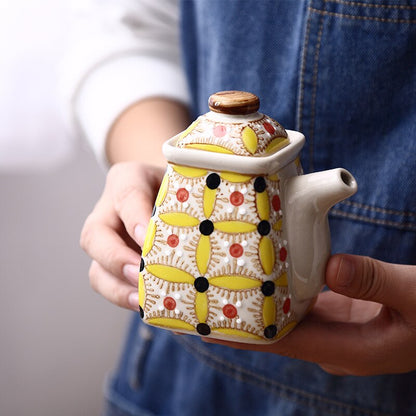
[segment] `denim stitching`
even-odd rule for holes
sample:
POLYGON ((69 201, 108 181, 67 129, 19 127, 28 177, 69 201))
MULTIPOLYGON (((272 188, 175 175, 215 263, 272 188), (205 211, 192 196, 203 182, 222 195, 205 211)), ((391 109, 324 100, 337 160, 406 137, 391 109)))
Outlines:
POLYGON ((412 218, 416 218, 416 213, 409 211, 402 211, 390 209, 387 209, 360 203, 352 201, 344 201, 340 204, 352 206, 380 213, 391 215, 395 215, 404 216, 412 218))
POLYGON ((313 70, 312 91, 311 114, 309 141, 310 163, 309 162, 310 171, 314 171, 314 133, 315 126, 316 106, 317 89, 318 79, 318 72, 319 58, 321 46, 322 36, 323 33, 324 19, 322 15, 319 25, 317 42, 315 48, 313 70))
MULTIPOLYGON (((120 414, 142 416, 156 416, 154 413, 141 408, 119 393, 111 387, 111 382, 109 376, 107 375, 104 385, 104 392, 103 390, 104 399, 113 406, 116 407, 120 414)), ((106 415, 106 413, 103 414, 106 415)))
POLYGON ((342 13, 330 12, 325 10, 321 10, 313 8, 311 8, 311 11, 321 15, 327 16, 338 17, 356 20, 375 21, 385 23, 397 23, 401 24, 405 23, 408 24, 416 24, 416 19, 400 19, 382 18, 365 16, 355 15, 350 15, 342 13))
POLYGON ((129 385, 132 390, 136 390, 141 386, 141 381, 139 376, 142 372, 153 337, 152 331, 146 326, 141 325, 138 329, 138 333, 136 335, 135 349, 133 354, 131 354, 131 362, 129 363, 129 367, 131 371, 129 378, 129 385))
POLYGON ((347 410, 349 415, 353 411, 359 411, 361 415, 376 416, 394 416, 390 414, 383 413, 336 401, 302 390, 280 383, 275 380, 256 373, 238 365, 227 361, 218 356, 211 353, 206 349, 195 343, 191 343, 186 337, 176 337, 176 341, 183 345, 190 353, 211 367, 239 381, 256 385, 269 391, 287 400, 303 405, 307 405, 314 401, 321 405, 326 411, 335 415, 344 415, 347 410), (289 393, 293 393, 296 397, 292 397, 289 393), (337 406, 338 410, 332 407, 337 406), (278 392, 276 388, 280 389, 278 392))
MULTIPOLYGON (((350 15, 320 10, 311 6, 307 9, 322 16, 318 32, 318 39, 315 48, 313 75, 312 105, 310 135, 309 140, 310 168, 313 172, 313 146, 316 109, 317 85, 318 67, 324 20, 324 16, 331 16, 361 20, 370 20, 383 22, 400 23, 416 23, 416 20, 395 19, 359 16, 350 15)), ((348 218, 375 224, 394 227, 399 229, 415 231, 416 225, 394 221, 375 219, 362 215, 358 215, 341 211, 333 208, 330 213, 334 216, 348 218)), ((345 201, 341 203, 347 206, 353 206, 380 213, 406 216, 412 218, 416 218, 416 213, 408 212, 403 212, 390 209, 385 209, 364 204, 357 203, 350 201, 345 201)), ((301 76, 301 92, 299 104, 299 108, 302 109, 304 101, 304 80, 306 69, 307 45, 310 39, 311 21, 310 15, 308 19, 307 33, 305 39, 304 52, 302 61, 301 76)), ((359 5, 377 8, 383 8, 383 5, 366 4, 358 2, 343 0, 324 0, 324 4, 335 3, 350 5, 359 5)), ((389 5, 385 8, 400 8, 412 10, 416 10, 416 6, 389 5)), ((301 109, 298 114, 302 117, 301 109)))
POLYGON ((347 213, 337 209, 332 209, 330 212, 332 216, 347 218, 360 221, 386 226, 390 226, 394 227, 398 229, 405 230, 416 231, 416 225, 406 223, 404 224, 399 222, 386 220, 377 219, 369 218, 365 216, 349 213, 347 213))
POLYGON ((302 111, 303 113, 304 93, 304 81, 306 68, 307 50, 307 45, 309 44, 309 40, 311 25, 311 20, 310 7, 309 5, 307 15, 307 24, 305 37, 302 50, 302 58, 300 72, 300 81, 298 99, 298 109, 297 107, 298 115, 298 121, 297 130, 302 131, 303 129, 303 117, 302 111))
POLYGON ((339 0, 325 0, 325 3, 333 3, 346 5, 351 6, 356 6, 365 8, 386 9, 391 9, 412 10, 416 10, 416 6, 404 5, 399 5, 377 4, 370 4, 357 1, 339 0))

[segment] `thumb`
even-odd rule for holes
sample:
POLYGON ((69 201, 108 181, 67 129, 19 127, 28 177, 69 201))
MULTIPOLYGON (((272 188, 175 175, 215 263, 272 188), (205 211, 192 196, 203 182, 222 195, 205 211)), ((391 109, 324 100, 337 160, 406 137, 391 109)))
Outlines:
POLYGON ((335 292, 342 294, 351 298, 372 301, 400 310, 409 306, 413 308, 416 300, 416 267, 412 266, 386 263, 369 257, 342 254, 331 256, 326 271, 326 282, 329 288, 335 292))
POLYGON ((148 166, 135 162, 126 162, 113 165, 107 177, 107 184, 106 189, 110 193, 113 203, 113 207, 118 217, 122 222, 130 237, 134 240, 141 246, 143 246, 146 227, 152 212, 154 202, 164 171, 156 167, 148 166))

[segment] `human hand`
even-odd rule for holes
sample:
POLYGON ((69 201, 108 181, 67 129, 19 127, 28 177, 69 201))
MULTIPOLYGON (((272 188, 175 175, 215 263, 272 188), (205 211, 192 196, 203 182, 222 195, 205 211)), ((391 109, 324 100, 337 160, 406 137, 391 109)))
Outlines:
POLYGON ((81 235, 81 246, 93 260, 89 272, 90 283, 92 288, 111 302, 119 306, 137 311, 139 309, 137 283, 139 274, 140 254, 140 248, 143 244, 146 226, 151 214, 156 194, 165 170, 153 166, 145 165, 139 162, 125 162, 116 164, 109 170, 104 190, 98 202, 85 222, 81 235))
POLYGON ((254 345, 223 341, 206 338, 206 342, 217 343, 240 349, 249 349, 274 353, 317 363, 327 372, 339 375, 369 375, 408 372, 416 369, 416 266, 392 264, 386 263, 367 257, 348 255, 335 255, 329 260, 326 271, 326 284, 333 291, 327 291, 320 294, 313 309, 294 331, 274 344, 264 345, 254 345))

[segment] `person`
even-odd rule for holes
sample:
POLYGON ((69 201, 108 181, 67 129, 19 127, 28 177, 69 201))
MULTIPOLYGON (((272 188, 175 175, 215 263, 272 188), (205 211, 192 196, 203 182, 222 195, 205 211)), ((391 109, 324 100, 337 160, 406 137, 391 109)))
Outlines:
POLYGON ((135 311, 120 361, 106 388, 106 415, 134 415, 416 415, 416 363, 416 198, 415 194, 416 150, 416 1, 265 1, 158 1, 129 1, 116 6, 110 2, 112 14, 93 4, 91 16, 106 16, 95 45, 108 50, 75 88, 73 112, 103 163, 111 165, 101 197, 84 224, 80 245, 91 256, 90 283, 95 290, 114 304, 135 311), (251 91, 261 98, 261 110, 288 128, 304 132, 308 140, 301 157, 306 172, 341 166, 353 172, 359 186, 357 194, 330 211, 333 254, 327 265, 326 284, 330 290, 321 293, 312 311, 298 327, 279 342, 265 346, 219 342, 192 336, 181 336, 142 324, 138 312, 137 277, 145 230, 166 163, 160 151, 162 142, 185 128, 194 117, 207 111, 207 99, 212 92, 231 89, 251 91))

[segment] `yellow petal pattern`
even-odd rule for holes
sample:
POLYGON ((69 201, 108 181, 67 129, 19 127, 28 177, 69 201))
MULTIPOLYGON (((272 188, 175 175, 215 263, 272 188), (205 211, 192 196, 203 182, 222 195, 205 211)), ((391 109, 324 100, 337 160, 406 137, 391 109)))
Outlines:
POLYGON ((187 283, 194 284, 194 277, 189 273, 185 271, 172 266, 165 265, 159 264, 151 264, 146 266, 146 270, 158 278, 172 282, 179 283, 187 283))
POLYGON ((283 273, 280 277, 275 280, 274 282, 276 286, 288 286, 287 273, 283 273))
POLYGON ((176 226, 195 226, 199 225, 200 221, 196 218, 185 213, 179 212, 172 212, 170 213, 160 214, 159 217, 163 222, 169 225, 176 226))
POLYGON ((207 171, 203 169, 197 168, 178 165, 172 165, 174 171, 181 175, 186 177, 189 178, 194 178, 201 177, 207 174, 207 171))
POLYGON ((263 339, 261 337, 251 333, 241 330, 230 328, 213 328, 213 331, 229 335, 237 338, 241 337, 259 340, 263 339))
POLYGON ((178 138, 179 140, 182 139, 192 132, 198 124, 200 122, 197 120, 195 120, 190 126, 181 133, 180 134, 178 138))
POLYGON ((210 278, 209 281, 210 285, 223 288, 234 290, 240 290, 249 289, 261 286, 262 282, 258 280, 243 276, 235 275, 229 275, 225 276, 219 276, 210 278))
POLYGON ((279 178, 276 172, 275 174, 269 175, 268 178, 269 180, 274 181, 279 181, 279 178))
POLYGON ((159 326, 164 327, 175 329, 180 329, 188 331, 195 331, 195 330, 194 326, 190 324, 179 319, 171 318, 152 318, 145 321, 151 325, 159 326))
POLYGON ((257 230, 257 226, 254 224, 248 222, 240 221, 221 221, 223 222, 218 222, 214 223, 214 228, 217 230, 228 233, 245 233, 252 232, 257 230))
POLYGON ((156 225, 153 219, 151 218, 148 226, 144 242, 142 249, 142 257, 147 255, 151 249, 152 248, 156 232, 156 225))
POLYGON ((289 144, 289 139, 284 137, 277 137, 272 140, 268 145, 265 150, 266 155, 267 154, 271 154, 276 152, 289 144))
POLYGON ((196 259, 198 270, 201 276, 206 274, 208 266, 210 259, 211 251, 210 236, 201 235, 198 244, 196 251, 196 259))
POLYGON ((263 236, 260 241, 259 246, 259 252, 260 260, 264 273, 268 275, 272 273, 275 263, 275 252, 272 240, 268 236, 263 236))
POLYGON ((296 326, 298 322, 294 321, 292 321, 280 330, 280 331, 277 335, 276 339, 282 338, 282 337, 288 333, 296 326))
POLYGON ((208 299, 206 293, 199 293, 199 291, 196 295, 195 302, 195 310, 197 318, 198 319, 200 323, 206 322, 206 320, 208 316, 208 299))
POLYGON ((214 209, 216 201, 217 189, 211 189, 207 186, 205 186, 204 191, 203 204, 204 214, 206 218, 210 217, 214 209))
POLYGON ((282 219, 278 220, 275 224, 274 222, 272 229, 273 227, 273 230, 278 231, 280 231, 282 227, 282 219))
POLYGON ((166 173, 162 181, 157 197, 155 202, 155 206, 158 207, 162 204, 167 194, 169 182, 169 177, 166 173))
POLYGON ((263 316, 264 326, 266 327, 275 323, 276 309, 275 301, 273 297, 274 296, 268 296, 264 298, 263 309, 263 316))
POLYGON ((242 140, 247 150, 252 154, 256 153, 258 145, 258 139, 256 134, 253 129, 249 127, 245 127, 242 132, 242 140))
POLYGON ((225 171, 220 173, 220 177, 224 180, 234 183, 243 183, 247 182, 252 179, 252 176, 248 175, 238 174, 240 173, 229 172, 225 171))
POLYGON ((189 144, 184 147, 188 148, 192 148, 195 149, 208 151, 218 153, 230 154, 234 154, 232 151, 224 147, 216 145, 208 144, 197 143, 193 144, 189 144))
POLYGON ((144 281, 142 273, 139 273, 138 289, 139 299, 139 305, 143 308, 144 308, 145 292, 145 288, 144 281))
POLYGON ((265 192, 258 193, 257 191, 256 196, 256 203, 258 214, 261 220, 269 220, 270 210, 269 198, 267 192, 263 191, 265 192))

